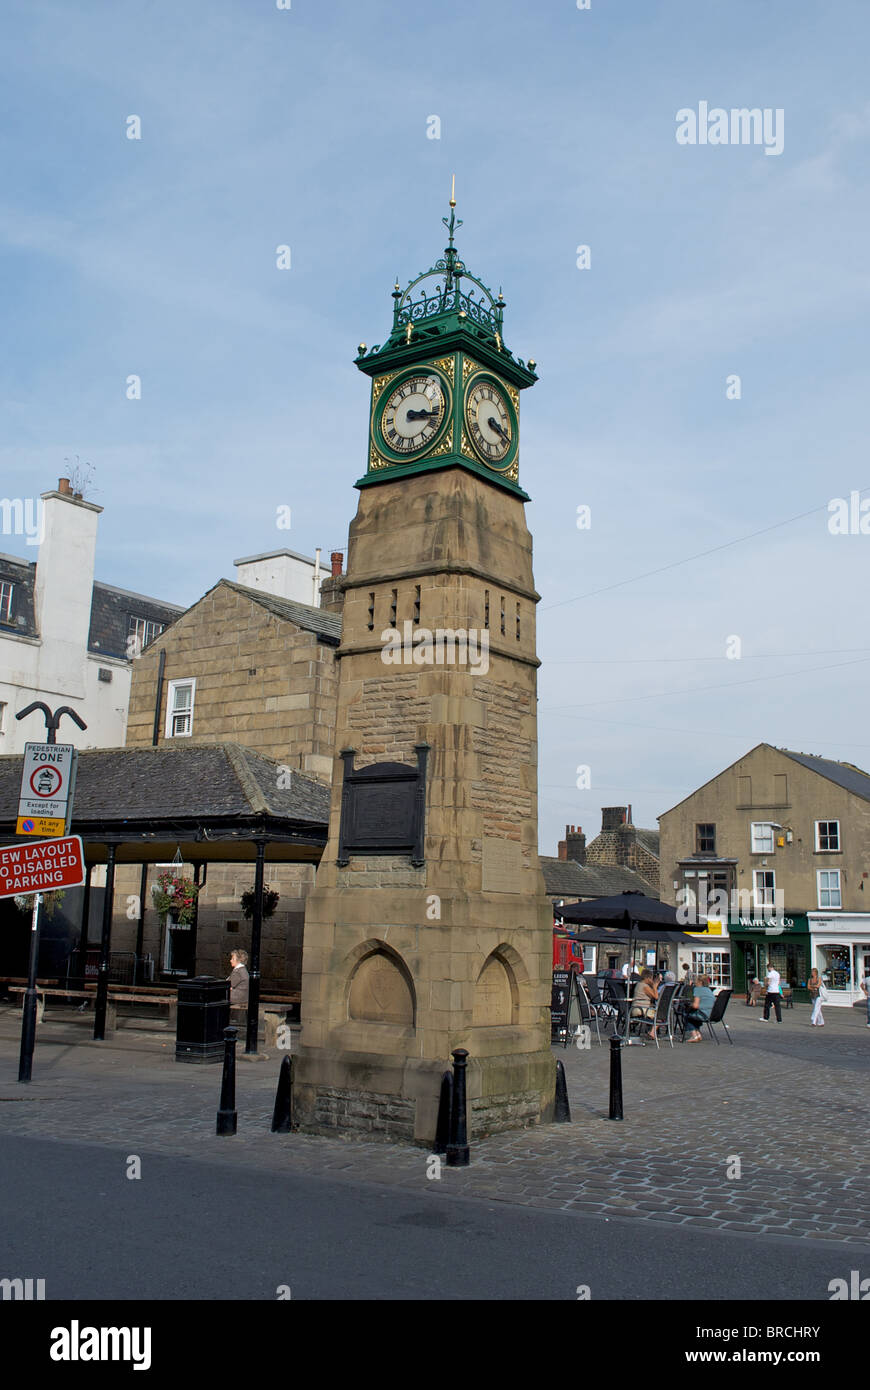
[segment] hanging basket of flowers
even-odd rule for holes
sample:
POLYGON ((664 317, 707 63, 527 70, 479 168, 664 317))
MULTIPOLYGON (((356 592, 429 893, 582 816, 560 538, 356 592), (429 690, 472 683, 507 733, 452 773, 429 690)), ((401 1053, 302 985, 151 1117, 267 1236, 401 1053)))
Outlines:
MULTIPOLYGON (((49 920, 63 901, 65 890, 59 889, 42 893, 42 911, 49 920)), ((14 898, 15 905, 20 911, 28 914, 32 912, 35 894, 17 895, 14 898)))
POLYGON ((173 869, 168 869, 158 874, 151 890, 154 907, 162 918, 170 914, 178 925, 191 925, 194 920, 199 889, 190 878, 185 878, 173 869))
MULTIPOLYGON (((264 888, 262 913, 264 918, 270 918, 274 913, 280 898, 278 891, 268 888, 264 888)), ((240 903, 245 919, 253 918, 255 898, 255 888, 252 887, 241 895, 240 903)))

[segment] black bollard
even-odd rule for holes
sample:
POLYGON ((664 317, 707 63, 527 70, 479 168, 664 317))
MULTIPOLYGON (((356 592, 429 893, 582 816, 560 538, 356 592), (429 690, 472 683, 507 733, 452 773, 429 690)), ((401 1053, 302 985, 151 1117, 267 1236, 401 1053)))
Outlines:
POLYGON ((467 1138, 466 1095, 466 1072, 468 1052, 464 1049, 460 1048, 452 1051, 454 1061, 453 1090, 451 1112, 450 1135, 446 1150, 446 1165, 453 1167, 469 1166, 470 1154, 467 1138))
POLYGON ((610 1037, 610 1081, 609 1120, 623 1120, 623 1104, 621 1058, 621 1049, 622 1043, 620 1037, 610 1037))
POLYGON ((271 1133, 288 1133, 292 1131, 292 1058, 286 1055, 280 1066, 278 1085, 271 1126, 271 1133))
POLYGON ((568 1096, 566 1075, 564 1065, 560 1059, 556 1061, 556 1079, 555 1100, 554 1123, 561 1123, 571 1122, 571 1117, 568 1096))
POLYGON ((442 1077, 435 1140, 431 1151, 436 1154, 446 1154, 450 1136, 450 1128, 453 1088, 453 1077, 449 1071, 445 1071, 442 1077))
POLYGON ((216 1121, 216 1135, 235 1135, 237 1131, 237 1112, 235 1108, 235 1052, 238 1030, 237 1026, 229 1026, 222 1031, 225 1042, 220 1103, 216 1121))

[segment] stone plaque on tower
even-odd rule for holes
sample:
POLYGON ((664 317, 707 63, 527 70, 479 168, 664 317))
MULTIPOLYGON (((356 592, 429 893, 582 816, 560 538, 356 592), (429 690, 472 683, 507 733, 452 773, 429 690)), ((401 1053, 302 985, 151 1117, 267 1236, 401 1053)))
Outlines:
POLYGON ((295 1110, 302 1129, 433 1143, 441 1078, 454 1048, 467 1048, 469 1125, 472 1137, 551 1119, 555 1078, 550 1042, 552 919, 537 854, 537 756, 535 604, 531 542, 519 480, 519 393, 537 380, 533 365, 516 358, 502 341, 504 303, 469 272, 454 246, 455 202, 451 198, 448 247, 433 269, 394 293, 393 325, 385 345, 359 351, 355 364, 372 379, 366 470, 350 535, 344 601, 329 841, 306 909, 302 990, 302 1040, 294 1071, 295 1110), (395 811, 401 801, 410 820, 403 833, 395 811), (366 824, 366 796, 377 813, 366 824))

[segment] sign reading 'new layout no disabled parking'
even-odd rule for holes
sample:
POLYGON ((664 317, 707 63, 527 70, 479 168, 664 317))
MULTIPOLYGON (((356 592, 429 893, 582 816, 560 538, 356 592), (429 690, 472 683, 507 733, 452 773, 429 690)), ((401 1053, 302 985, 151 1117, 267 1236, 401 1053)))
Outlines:
POLYGON ((0 851, 0 898, 79 886, 85 882, 85 869, 81 836, 72 836, 4 847, 0 851))
POLYGON ((16 834, 21 835, 64 836, 69 827, 75 782, 77 751, 73 745, 37 743, 25 743, 24 763, 20 792, 16 834))

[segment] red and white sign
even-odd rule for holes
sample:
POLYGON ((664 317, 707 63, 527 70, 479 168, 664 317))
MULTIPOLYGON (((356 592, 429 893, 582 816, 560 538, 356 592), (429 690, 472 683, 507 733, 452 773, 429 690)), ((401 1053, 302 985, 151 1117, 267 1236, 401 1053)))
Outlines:
POLYGON ((85 882, 85 866, 81 836, 70 836, 8 846, 0 849, 0 898, 79 886, 85 882))

